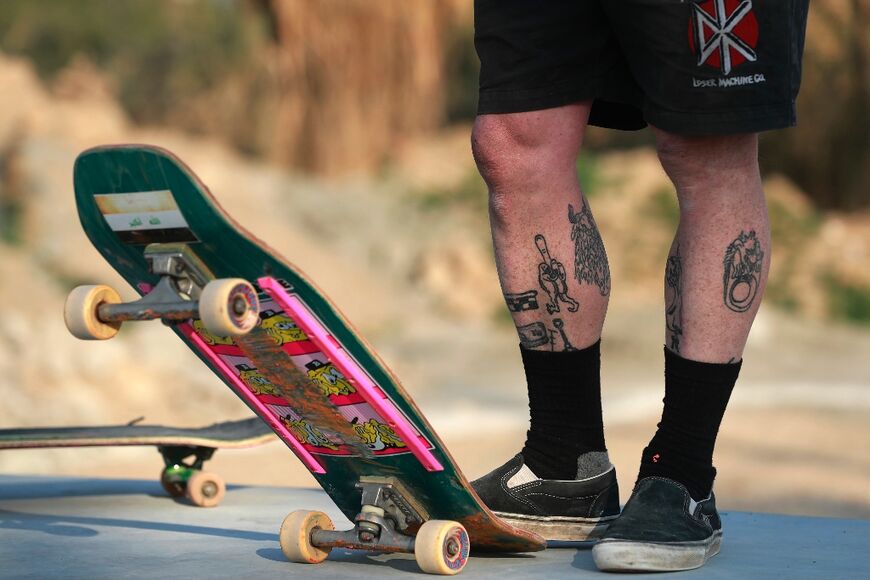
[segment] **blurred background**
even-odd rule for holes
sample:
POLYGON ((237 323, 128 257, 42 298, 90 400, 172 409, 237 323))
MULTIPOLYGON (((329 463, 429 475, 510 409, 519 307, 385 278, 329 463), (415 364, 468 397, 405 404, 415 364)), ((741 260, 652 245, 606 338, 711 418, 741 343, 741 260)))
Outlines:
MULTIPOLYGON (((119 424, 144 415, 145 422, 195 427, 251 414, 182 344, 168 345, 169 332, 157 322, 128 325, 112 342, 84 344, 66 333, 61 314, 66 293, 77 283, 109 283, 134 296, 83 236, 75 210, 71 176, 74 157, 87 146, 124 142, 154 143, 173 150, 195 170, 233 216, 315 279, 395 370, 471 479, 487 472, 520 450, 527 426, 526 395, 515 332, 501 297, 490 247, 485 188, 470 157, 469 133, 475 110, 477 71, 470 0, 403 1, 321 0, 4 0, 0 5, 0 300, 6 307, 0 319, 0 427, 119 424)), ((814 0, 811 7, 797 128, 763 135, 761 158, 773 224, 774 254, 770 282, 717 447, 717 493, 724 508, 870 518, 870 8, 860 0, 814 0)), ((648 131, 630 134, 592 130, 578 167, 610 255, 614 288, 603 345, 604 407, 608 441, 627 498, 642 450, 659 418, 662 393, 662 272, 678 216, 674 192, 658 165, 648 131)), ((163 464, 153 448, 0 452, 0 472, 156 478, 163 464)), ((209 466, 233 483, 315 485, 303 467, 279 442, 252 450, 219 452, 209 466)))

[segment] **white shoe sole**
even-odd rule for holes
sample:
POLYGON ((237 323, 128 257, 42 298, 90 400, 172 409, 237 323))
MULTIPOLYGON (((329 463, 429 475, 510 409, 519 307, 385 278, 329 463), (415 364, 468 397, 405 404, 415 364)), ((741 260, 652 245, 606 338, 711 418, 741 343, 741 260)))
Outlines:
POLYGON ((537 516, 530 516, 501 512, 493 512, 502 520, 518 528, 539 534, 547 540, 570 541, 584 541, 596 539, 602 536, 609 526, 618 516, 613 516, 598 518, 589 518, 554 516, 547 517, 537 516))
POLYGON ((717 530, 710 539, 695 542, 661 543, 605 539, 596 544, 592 551, 593 559, 597 567, 602 571, 621 572, 655 572, 688 570, 701 567, 710 558, 720 552, 722 532, 717 530))

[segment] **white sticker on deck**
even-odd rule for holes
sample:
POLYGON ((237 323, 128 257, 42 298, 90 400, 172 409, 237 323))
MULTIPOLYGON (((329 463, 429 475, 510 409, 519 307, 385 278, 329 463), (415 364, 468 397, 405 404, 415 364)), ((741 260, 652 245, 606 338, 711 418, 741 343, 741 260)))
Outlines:
POLYGON ((110 228, 126 243, 141 244, 156 242, 188 242, 196 240, 169 189, 157 191, 108 194, 94 194, 95 202, 110 228))

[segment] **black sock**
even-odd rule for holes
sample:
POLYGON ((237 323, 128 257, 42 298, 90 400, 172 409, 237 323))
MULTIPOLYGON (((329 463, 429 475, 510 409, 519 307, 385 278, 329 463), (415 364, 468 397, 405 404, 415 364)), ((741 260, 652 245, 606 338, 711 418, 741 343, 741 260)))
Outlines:
POLYGON ((716 437, 733 388, 743 362, 722 364, 697 362, 685 359, 665 347, 665 393, 663 414, 656 433, 643 453, 638 477, 659 476, 670 478, 681 483, 687 487, 693 500, 700 501, 708 497, 717 471, 711 464, 716 437))
POLYGON ((577 461, 581 454, 591 451, 605 451, 600 390, 600 341, 582 350, 557 352, 530 350, 520 347, 529 391, 530 427, 522 453, 526 463, 537 476, 546 479, 576 479, 577 461))

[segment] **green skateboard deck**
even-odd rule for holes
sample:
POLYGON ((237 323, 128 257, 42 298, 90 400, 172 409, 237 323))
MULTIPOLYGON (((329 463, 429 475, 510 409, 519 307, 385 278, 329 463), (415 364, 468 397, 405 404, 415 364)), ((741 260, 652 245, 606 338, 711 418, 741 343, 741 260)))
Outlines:
MULTIPOLYGON (((197 265, 194 281, 234 278, 249 281, 258 299, 245 295, 248 305, 258 303, 259 317, 249 333, 225 338, 208 331, 205 316, 188 316, 195 308, 178 308, 170 327, 254 412, 261 416, 306 466, 341 510, 352 522, 371 493, 392 496, 407 514, 396 530, 411 538, 427 520, 452 520, 464 525, 474 549, 513 552, 537 551, 546 547, 542 538, 510 526, 491 513, 480 501, 431 426, 391 372, 333 304, 305 275, 232 220, 188 167, 170 153, 157 147, 124 145, 89 149, 77 158, 74 174, 76 201, 83 230, 105 258, 143 297, 161 286, 161 278, 153 269, 163 254, 185 255, 186 263, 197 265)), ((154 318, 158 307, 144 308, 126 318, 154 318)), ((369 549, 390 549, 373 544, 369 549)))

